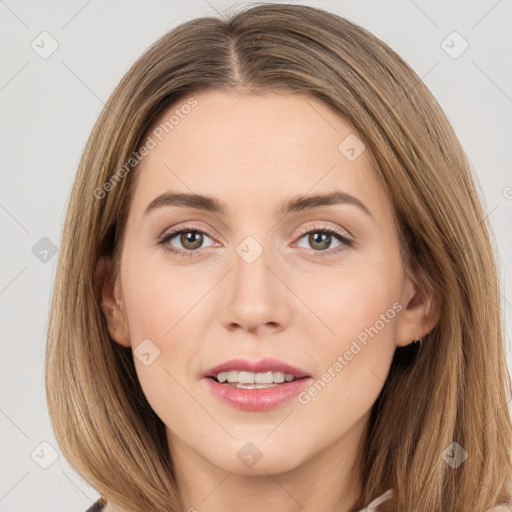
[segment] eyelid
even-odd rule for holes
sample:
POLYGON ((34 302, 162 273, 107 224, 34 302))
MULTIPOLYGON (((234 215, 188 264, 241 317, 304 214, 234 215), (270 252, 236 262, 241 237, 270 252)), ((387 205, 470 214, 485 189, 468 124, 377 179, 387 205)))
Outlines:
POLYGON ((179 233, 182 231, 191 230, 189 231, 196 230, 205 234, 209 236, 210 238, 217 237, 217 234, 213 235, 208 228, 202 227, 201 225, 197 224, 193 221, 189 222, 185 222, 172 227, 170 230, 164 230, 162 234, 157 237, 159 241, 160 240, 179 233))
POLYGON ((331 231, 337 234, 341 237, 350 240, 352 243, 354 240, 354 238, 347 230, 338 228, 335 224, 325 224, 321 225, 316 223, 315 225, 306 227, 299 230, 299 234, 301 235, 309 233, 309 232, 317 230, 318 231, 331 231))

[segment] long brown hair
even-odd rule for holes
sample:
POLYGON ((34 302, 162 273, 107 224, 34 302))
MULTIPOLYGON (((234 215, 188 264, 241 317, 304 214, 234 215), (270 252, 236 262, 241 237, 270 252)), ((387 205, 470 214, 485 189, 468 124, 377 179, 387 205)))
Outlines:
POLYGON ((129 511, 182 509, 163 423, 151 409, 139 385, 130 350, 110 339, 101 305, 101 289, 95 271, 100 256, 111 255, 117 272, 127 214, 135 181, 139 151, 150 128, 171 105, 190 101, 194 93, 203 90, 242 91, 248 94, 281 91, 311 95, 323 101, 353 126, 378 164, 375 170, 382 176, 394 208, 405 264, 433 291, 442 311, 438 322, 413 357, 398 347, 387 379, 373 409, 361 453, 363 491, 353 510, 363 507, 385 491, 393 487, 396 499, 380 509, 438 512, 481 511, 511 499, 511 456, 512 427, 507 404, 512 395, 504 345, 498 270, 489 226, 468 159, 439 105, 422 81, 394 51, 366 30, 332 13, 309 6, 265 4, 235 11, 225 19, 205 16, 182 24, 159 39, 132 66, 111 95, 90 136, 76 174, 64 226, 49 323, 46 362, 46 390, 52 424, 62 452, 79 473, 106 498, 129 511), (445 454, 455 448, 467 452, 467 459, 456 468, 446 462, 445 454))

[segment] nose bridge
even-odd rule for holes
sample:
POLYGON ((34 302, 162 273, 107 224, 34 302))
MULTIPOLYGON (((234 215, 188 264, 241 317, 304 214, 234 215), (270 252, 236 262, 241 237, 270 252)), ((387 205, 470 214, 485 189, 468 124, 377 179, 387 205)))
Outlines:
POLYGON ((265 324, 281 324, 287 321, 287 305, 278 279, 274 274, 276 265, 269 242, 269 238, 261 242, 252 236, 246 236, 235 248, 233 256, 233 270, 230 275, 222 317, 226 326, 235 323, 247 329, 253 330, 265 324))
POLYGON ((269 256, 271 252, 267 239, 266 247, 252 236, 247 236, 235 249, 234 263, 235 267, 234 272, 234 278, 241 286, 240 291, 245 292, 250 292, 252 287, 257 294, 268 288, 269 284, 268 280, 269 268, 269 256))

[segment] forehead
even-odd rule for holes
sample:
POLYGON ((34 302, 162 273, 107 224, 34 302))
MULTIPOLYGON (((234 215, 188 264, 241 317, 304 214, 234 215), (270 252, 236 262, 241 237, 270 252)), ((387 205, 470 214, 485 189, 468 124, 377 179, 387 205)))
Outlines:
POLYGON ((204 91, 186 98, 170 107, 151 128, 147 135, 153 141, 152 148, 140 163, 132 208, 140 217, 149 202, 164 192, 196 193, 215 197, 239 211, 251 204, 262 208, 264 203, 281 202, 285 197, 330 191, 336 187, 380 207, 386 207, 382 184, 372 165, 372 159, 350 124, 319 100, 313 97, 288 93, 270 93, 257 95, 204 91), (190 97, 195 100, 194 108, 182 108, 190 103, 190 97), (354 159, 354 152, 346 153, 353 146, 360 155, 354 159))
MULTIPOLYGON (((161 135, 169 143, 169 147, 189 146, 194 145, 209 153, 204 156, 215 160, 266 161, 275 159, 284 160, 332 160, 332 156, 338 153, 338 138, 345 132, 354 132, 350 125, 323 103, 312 97, 289 93, 244 94, 213 91, 205 91, 193 96, 197 103, 189 113, 178 119, 172 115, 186 100, 172 106, 161 118, 158 125, 165 129, 165 122, 174 117, 174 124, 169 132, 161 135), (312 154, 312 145, 316 146, 316 151, 312 154)), ((196 154, 194 159, 200 159, 202 155, 196 154)))

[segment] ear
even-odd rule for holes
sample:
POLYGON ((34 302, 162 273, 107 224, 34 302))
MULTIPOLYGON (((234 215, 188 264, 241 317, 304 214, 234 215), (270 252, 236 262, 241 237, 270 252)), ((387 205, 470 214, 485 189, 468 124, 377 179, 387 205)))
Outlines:
POLYGON ((110 257, 103 256, 99 259, 96 268, 96 276, 102 288, 102 309, 105 316, 110 336, 113 340, 122 345, 127 347, 131 346, 128 326, 125 317, 123 304, 120 287, 118 281, 114 282, 112 268, 112 261, 110 257))
POLYGON ((411 271, 407 271, 406 277, 400 301, 402 308, 399 314, 397 324, 397 334, 396 345, 402 347, 408 345, 418 338, 422 338, 430 332, 439 321, 440 313, 439 303, 433 289, 430 284, 426 274, 422 270, 419 275, 414 275, 411 271))

